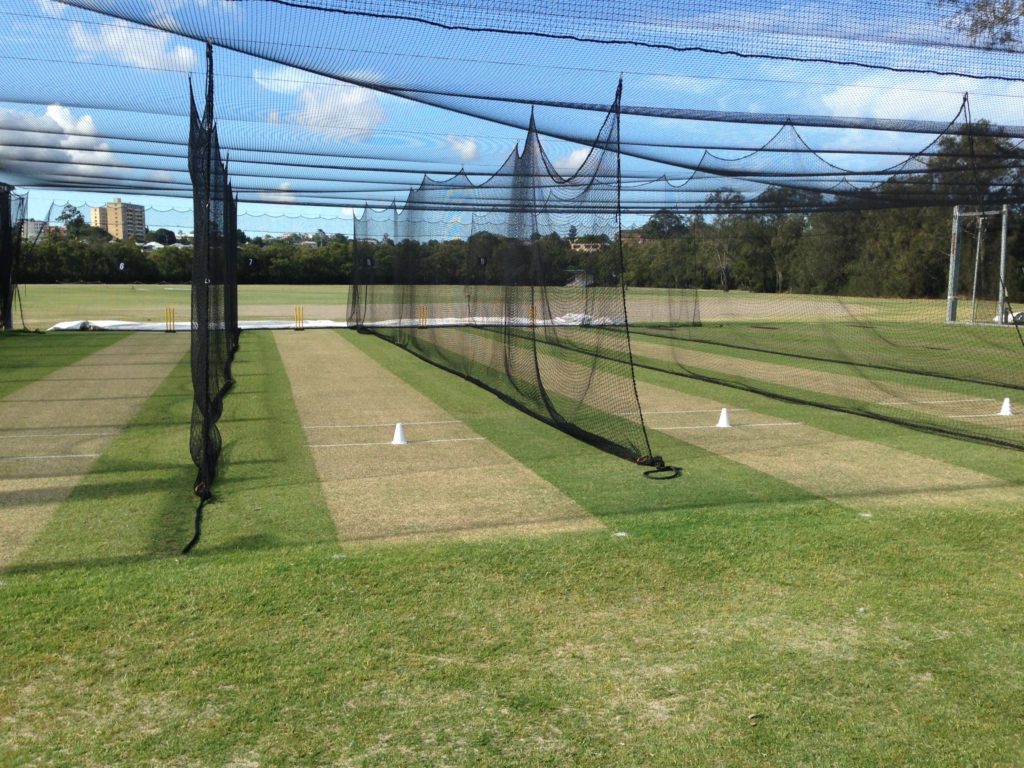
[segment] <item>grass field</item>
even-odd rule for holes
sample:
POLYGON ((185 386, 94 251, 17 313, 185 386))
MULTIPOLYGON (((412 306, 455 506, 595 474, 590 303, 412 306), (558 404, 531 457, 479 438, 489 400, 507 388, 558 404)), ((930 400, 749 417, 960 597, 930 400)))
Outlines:
MULTIPOLYGON (((46 458, 12 461, 14 447, 0 454, 0 515, 9 515, 25 483, 71 486, 67 493, 36 498, 46 524, 0 567, 0 765, 111 766, 1018 766, 1024 764, 1024 518, 1024 473, 1019 452, 945 438, 642 368, 638 382, 655 451, 684 469, 679 480, 652 483, 628 462, 603 454, 516 411, 489 394, 375 338, 344 331, 244 332, 221 427, 226 451, 200 544, 187 558, 177 554, 191 533, 194 471, 187 452, 191 389, 185 354, 122 426, 98 403, 62 401, 26 401, 25 394, 131 336, 116 334, 18 334, 0 338, 0 402, 41 412, 31 435, 0 424, 6 442, 67 433, 61 424, 106 423, 107 444, 82 476, 46 458), (736 430, 704 429, 723 404, 733 409, 736 430), (388 446, 393 419, 408 421, 409 447, 388 446)), ((164 289, 28 286, 25 318, 120 318, 162 317, 164 289)), ((341 288, 243 288, 242 309, 330 306, 341 288)), ((104 383, 80 380, 80 399, 104 383)))
MULTIPOLYGON (((47 328, 60 321, 83 319, 105 319, 162 322, 165 307, 174 306, 180 319, 188 317, 190 295, 188 285, 34 284, 20 286, 25 323, 31 329, 47 328)), ((833 317, 852 321, 941 323, 945 313, 945 303, 937 300, 904 300, 853 298, 838 301, 833 297, 759 295, 736 291, 729 292, 701 291, 702 315, 707 322, 733 321, 738 310, 750 321, 780 320, 793 322, 810 316, 833 317)), ((244 319, 291 319, 294 305, 304 305, 309 319, 343 320, 346 314, 350 287, 346 285, 324 286, 241 285, 239 315, 244 319)), ((664 289, 632 288, 628 290, 630 319, 636 323, 658 322, 664 319, 665 300, 672 293, 664 289)), ((448 302, 462 294, 462 287, 435 286, 439 302, 448 302)), ((387 292, 377 288, 374 295, 387 297, 387 292)))

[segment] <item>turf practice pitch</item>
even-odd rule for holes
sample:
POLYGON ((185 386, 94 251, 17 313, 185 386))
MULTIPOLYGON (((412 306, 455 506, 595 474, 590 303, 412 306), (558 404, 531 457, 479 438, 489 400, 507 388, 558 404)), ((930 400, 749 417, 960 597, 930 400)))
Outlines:
POLYGON ((957 440, 648 369, 638 371, 639 394, 654 450, 683 471, 676 481, 646 481, 640 468, 581 443, 503 403, 491 394, 377 338, 348 331, 244 332, 223 417, 224 459, 197 549, 182 557, 192 522, 187 334, 21 334, 0 338, 9 365, 0 372, 0 670, 0 765, 452 765, 679 766, 1020 764, 1024 672, 1021 661, 1024 474, 1017 451, 957 440), (391 445, 396 422, 403 422, 408 444, 391 445), (729 410, 730 429, 716 427, 722 407, 729 410))

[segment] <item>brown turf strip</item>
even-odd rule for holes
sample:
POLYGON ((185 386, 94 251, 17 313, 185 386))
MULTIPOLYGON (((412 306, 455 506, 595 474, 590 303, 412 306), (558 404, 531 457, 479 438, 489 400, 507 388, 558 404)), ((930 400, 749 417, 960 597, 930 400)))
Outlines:
POLYGON ((814 494, 859 511, 896 510, 903 508, 946 508, 1007 503, 1018 509, 1024 500, 1024 486, 869 441, 846 437, 827 431, 742 409, 729 411, 732 429, 716 428, 723 403, 640 382, 639 391, 648 427, 778 478, 814 494))
POLYGON ((446 537, 463 539, 601 529, 603 525, 545 480, 484 439, 349 343, 339 333, 319 331, 278 331, 273 333, 291 383, 293 396, 310 445, 338 535, 342 542, 404 540, 446 537), (396 422, 404 422, 408 446, 390 445, 396 422))
POLYGON ((188 348, 189 334, 136 333, 22 388, 0 400, 0 568, 11 565, 49 521, 58 505, 90 469, 119 431, 125 427, 183 357, 188 348))
POLYGON ((875 412, 917 411, 928 415, 1004 428, 1018 433, 1024 425, 1024 415, 1001 417, 998 413, 1001 401, 987 396, 977 396, 865 379, 861 377, 813 370, 786 365, 756 361, 651 342, 638 341, 634 335, 631 347, 635 355, 672 362, 700 369, 856 400, 867 400, 875 412))
MULTIPOLYGON (((1024 501, 1024 487, 960 467, 863 440, 846 437, 805 425, 746 411, 733 411, 734 429, 715 429, 721 408, 728 405, 638 381, 638 388, 647 426, 780 479, 822 497, 863 512, 916 507, 945 508, 1009 503, 1018 506, 1024 501)), ((434 332, 431 341, 454 350, 459 347, 453 339, 434 332)), ((556 366, 563 370, 571 364, 557 359, 556 366)), ((542 353, 541 366, 549 356, 542 353)), ((787 367, 789 373, 800 373, 787 367)))

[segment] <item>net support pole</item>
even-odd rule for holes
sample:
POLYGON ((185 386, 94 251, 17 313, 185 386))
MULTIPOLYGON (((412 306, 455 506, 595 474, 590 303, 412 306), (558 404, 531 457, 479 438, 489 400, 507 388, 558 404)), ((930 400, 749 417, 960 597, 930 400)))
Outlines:
POLYGON ((13 306, 14 302, 14 276, 16 239, 19 235, 15 230, 18 225, 14 220, 12 205, 12 186, 0 182, 0 326, 5 330, 13 330, 14 326, 13 306))
POLYGON ((1008 224, 1009 206, 1004 204, 1001 211, 1002 215, 1000 253, 999 282, 998 304, 997 323, 1001 325, 1006 323, 1006 297, 1007 293, 1006 284, 1007 257, 1008 224))
POLYGON ((972 285, 971 324, 975 324, 977 320, 977 307, 978 299, 977 295, 981 260, 983 256, 983 244, 986 221, 984 215, 978 218, 976 237, 976 250, 972 285))
POLYGON ((957 295, 959 282, 960 262, 960 206, 956 205, 953 210, 953 214, 947 294, 947 312, 946 323, 954 323, 957 319, 957 295))

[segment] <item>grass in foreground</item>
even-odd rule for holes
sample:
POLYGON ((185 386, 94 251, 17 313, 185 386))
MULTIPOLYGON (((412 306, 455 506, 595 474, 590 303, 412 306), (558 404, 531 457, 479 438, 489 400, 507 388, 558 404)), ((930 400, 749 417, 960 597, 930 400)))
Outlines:
MULTIPOLYGON (((354 338, 359 347, 605 520, 609 532, 480 543, 340 548, 323 534, 324 513, 277 376, 271 339, 246 333, 242 349, 251 368, 269 373, 256 409, 230 395, 223 429, 229 442, 260 437, 277 446, 275 460, 245 464, 233 455, 218 484, 223 514, 211 514, 197 555, 5 574, 0 592, 0 667, 6 671, 0 687, 0 763, 48 765, 574 765, 753 766, 776 765, 1019 765, 1024 758, 1018 727, 1024 714, 1024 671, 1019 663, 1024 616, 1019 602, 1022 522, 1014 510, 915 511, 870 520, 728 461, 657 436, 656 448, 685 466, 684 478, 667 484, 644 481, 635 466, 592 450, 500 403, 496 398, 373 338, 354 338), (231 506, 230 499, 262 491, 289 487, 270 515, 252 525, 269 535, 291 522, 288 534, 253 548, 234 529, 256 509, 231 506)), ((153 437, 169 445, 171 432, 153 437)))

